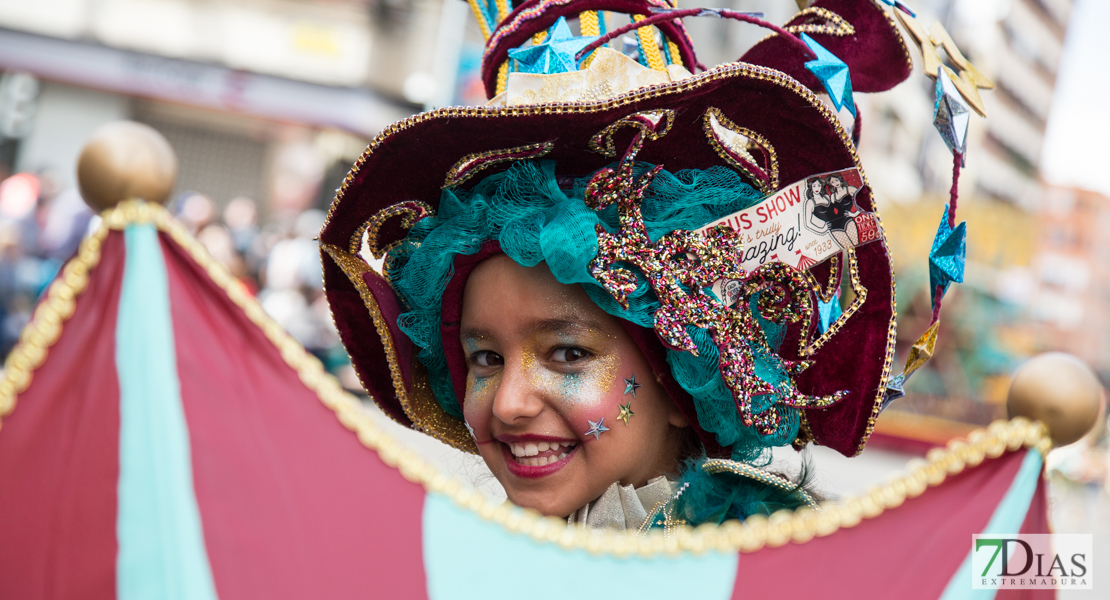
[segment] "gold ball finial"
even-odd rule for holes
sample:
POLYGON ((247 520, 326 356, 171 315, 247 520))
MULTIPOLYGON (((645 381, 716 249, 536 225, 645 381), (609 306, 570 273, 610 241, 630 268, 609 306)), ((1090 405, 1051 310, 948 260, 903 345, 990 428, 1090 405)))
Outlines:
POLYGON ((79 191, 88 205, 98 212, 111 208, 123 200, 137 198, 164 205, 168 200, 177 175, 177 158, 168 141, 159 133, 147 125, 130 121, 118 121, 103 125, 94 132, 80 154, 77 169, 79 191))
POLYGON ((1011 418, 1018 416, 1041 421, 1047 426, 1054 445, 1062 446, 1074 443, 1091 431, 1099 414, 1103 398, 1102 386, 1096 376, 1086 364, 1072 355, 1054 352, 1040 355, 1029 360, 1017 370, 1012 379, 1007 401, 1007 409, 1011 418))

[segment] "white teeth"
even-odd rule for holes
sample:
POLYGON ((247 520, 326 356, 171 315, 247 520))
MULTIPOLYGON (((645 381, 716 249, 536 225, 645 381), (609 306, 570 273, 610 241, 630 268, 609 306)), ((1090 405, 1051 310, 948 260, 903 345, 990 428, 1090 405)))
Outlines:
POLYGON ((541 466, 555 462, 567 456, 569 452, 575 445, 573 442, 541 442, 537 443, 515 444, 509 444, 509 448, 512 455, 517 458, 519 463, 531 466, 541 466), (551 450, 564 450, 558 456, 538 457, 537 454, 551 450))
POLYGON ((562 453, 556 456, 538 457, 528 457, 520 458, 517 462, 526 466, 530 466, 534 467, 543 466, 557 462, 566 458, 569 453, 562 453))

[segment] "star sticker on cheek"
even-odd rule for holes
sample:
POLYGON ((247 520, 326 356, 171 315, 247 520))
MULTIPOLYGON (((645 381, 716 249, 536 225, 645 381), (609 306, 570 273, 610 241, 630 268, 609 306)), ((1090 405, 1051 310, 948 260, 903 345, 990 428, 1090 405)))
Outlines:
POLYGON ((596 422, 588 420, 589 428, 583 435, 593 435, 596 441, 602 434, 610 429, 603 425, 604 418, 601 418, 596 422))
POLYGON ((617 418, 618 420, 622 420, 627 427, 628 424, 628 420, 636 414, 631 410, 631 399, 625 404, 619 405, 620 413, 617 418))
POLYGON ((476 440, 476 436, 474 431, 472 427, 469 423, 469 422, 464 419, 464 424, 470 435, 472 439, 476 440))
POLYGON ((625 384, 626 384, 626 388, 624 392, 625 395, 631 394, 634 399, 636 396, 636 390, 642 386, 642 384, 636 382, 634 373, 630 378, 623 379, 625 384))

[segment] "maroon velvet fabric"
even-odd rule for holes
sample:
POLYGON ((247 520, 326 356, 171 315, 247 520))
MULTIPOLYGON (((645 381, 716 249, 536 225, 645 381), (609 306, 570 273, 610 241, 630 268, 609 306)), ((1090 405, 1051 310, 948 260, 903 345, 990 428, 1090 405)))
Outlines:
POLYGON ((65 322, 60 338, 49 350, 44 364, 34 371, 31 386, 17 397, 17 405, 0 426, 0 571, 0 598, 115 600, 117 488, 119 473, 119 385, 115 362, 115 333, 124 259, 123 233, 112 232, 103 243, 100 264, 90 273, 90 284, 78 299, 73 316, 65 322))
MULTIPOLYGON (((392 380, 392 376, 385 349, 376 326, 359 292, 326 252, 321 251, 327 299, 341 340, 347 350, 354 368, 366 390, 382 410, 401 424, 411 427, 412 423, 404 411, 392 380)), ((398 318, 401 312, 396 296, 388 285, 371 285, 367 280, 367 285, 378 304, 384 320, 389 323, 391 333, 396 330, 398 318)), ((411 381, 409 370, 412 358, 412 344, 408 337, 398 332, 393 334, 393 341, 406 385, 411 381)))
MULTIPOLYGON (((819 33, 807 34, 849 66, 853 91, 869 93, 889 90, 909 77, 912 67, 909 54, 899 31, 883 7, 873 0, 819 0, 811 6, 828 9, 842 17, 855 28, 855 35, 842 37, 819 33)), ((814 91, 825 92, 823 85, 804 65, 811 58, 804 55, 799 49, 775 35, 752 47, 741 59, 745 62, 767 66, 788 74, 814 91)), ((810 16, 792 19, 786 26, 811 23, 814 17, 810 16)))
MULTIPOLYGON (((579 13, 587 11, 609 11, 631 15, 650 15, 653 7, 670 8, 669 4, 662 2, 653 3, 646 0, 529 0, 520 4, 502 21, 502 25, 512 24, 522 13, 527 15, 519 21, 517 29, 508 32, 500 36, 495 32, 488 40, 482 63, 482 77, 488 98, 492 98, 496 94, 498 69, 508 56, 508 51, 524 45, 538 32, 545 31, 555 24, 561 16, 570 19, 577 18, 579 13), (536 11, 542 4, 544 10, 536 11)), ((683 63, 691 72, 695 71, 697 61, 687 33, 679 20, 656 24, 666 38, 674 42, 678 47, 683 63)))
MULTIPOLYGON (((352 171, 346 190, 341 194, 319 239, 344 248, 359 227, 379 211, 400 201, 419 200, 437 207, 445 174, 463 155, 553 140, 554 146, 545 159, 556 160, 559 177, 584 177, 615 160, 589 150, 589 140, 607 125, 638 111, 672 109, 674 124, 665 136, 645 144, 636 159, 662 166, 670 171, 726 165, 707 140, 701 122, 708 107, 716 107, 739 126, 759 132, 777 151, 781 187, 811 175, 855 166, 849 140, 805 96, 799 84, 788 78, 779 83, 770 80, 776 72, 734 63, 678 83, 654 87, 634 95, 626 104, 600 103, 575 113, 527 112, 520 108, 469 108, 464 112, 437 111, 382 135, 352 171)), ((859 275, 869 294, 860 311, 817 355, 817 363, 798 378, 800 390, 813 394, 847 390, 850 395, 828 409, 807 413, 817 442, 849 455, 855 454, 867 426, 885 367, 888 329, 892 315, 891 295, 892 275, 887 249, 879 242, 859 249, 859 275)), ((328 294, 342 337, 369 391, 390 411, 398 409, 376 331, 354 288, 329 258, 325 258, 324 276, 328 294)), ((616 147, 627 147, 634 131, 628 127, 615 134, 616 147)), ((796 352, 800 327, 793 327, 783 351, 796 352)), ((379 241, 382 246, 400 238, 401 232, 381 231, 379 241)), ((858 202, 870 209, 870 191, 862 187, 858 202)), ((473 182, 509 166, 501 165, 485 169, 473 182)), ((815 273, 827 272, 827 266, 817 266, 815 273)))

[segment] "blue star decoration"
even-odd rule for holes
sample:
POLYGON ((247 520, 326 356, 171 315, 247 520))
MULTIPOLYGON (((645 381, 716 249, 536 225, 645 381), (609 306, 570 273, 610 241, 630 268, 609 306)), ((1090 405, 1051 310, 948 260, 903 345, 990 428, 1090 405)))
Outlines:
POLYGON ((603 425, 604 418, 602 418, 596 422, 588 420, 589 428, 583 435, 595 435, 595 440, 600 438, 601 433, 608 431, 610 429, 603 425))
POLYGON ((631 394, 635 399, 636 395, 636 390, 642 386, 642 384, 636 382, 634 373, 630 378, 623 379, 625 384, 626 384, 626 388, 624 392, 625 395, 631 394))
POLYGON ((953 229, 948 220, 948 207, 946 206, 929 255, 930 288, 934 303, 937 286, 942 286, 942 295, 947 292, 949 284, 953 282, 963 283, 966 258, 966 222, 963 222, 953 229))
POLYGON ((967 136, 970 118, 970 113, 952 79, 951 71, 942 66, 938 70, 936 82, 934 117, 933 122, 935 127, 951 151, 960 154, 962 158, 967 153, 967 136))
POLYGON ((849 69, 845 63, 803 32, 800 37, 817 57, 817 59, 805 63, 805 67, 819 79, 826 89, 838 112, 842 107, 846 107, 855 118, 856 112, 849 69))
POLYGON ((600 36, 575 37, 572 33, 564 18, 561 16, 543 43, 527 47, 509 50, 509 56, 518 62, 518 71, 524 73, 549 74, 578 71, 579 63, 574 56, 600 36))
POLYGON ((828 303, 818 298, 818 304, 819 322, 818 324, 819 332, 823 334, 829 329, 830 325, 838 319, 842 313, 838 297, 833 297, 828 303))

